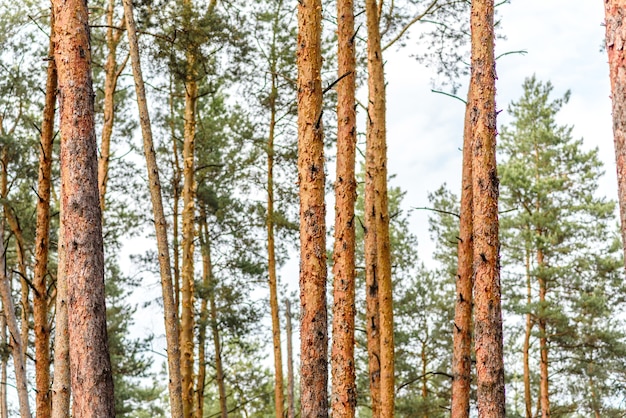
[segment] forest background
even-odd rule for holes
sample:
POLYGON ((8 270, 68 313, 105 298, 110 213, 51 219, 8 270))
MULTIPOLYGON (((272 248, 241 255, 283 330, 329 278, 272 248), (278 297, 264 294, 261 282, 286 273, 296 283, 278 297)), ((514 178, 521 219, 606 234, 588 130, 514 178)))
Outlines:
MULTIPOLYGON (((497 105, 500 111, 498 122, 500 127, 512 120, 505 110, 510 102, 519 98, 523 80, 533 74, 541 81, 551 81, 555 87, 553 98, 561 97, 566 90, 572 89, 571 99, 557 116, 558 125, 573 125, 573 138, 585 137, 583 149, 597 147, 607 175, 602 178, 597 195, 616 198, 615 166, 612 141, 608 71, 605 53, 602 48, 604 35, 602 2, 578 1, 574 7, 570 1, 517 0, 498 7, 499 34, 506 38, 496 41, 496 55, 514 51, 525 52, 503 56, 498 61, 497 105)), ((395 176, 390 184, 406 192, 402 205, 411 232, 419 240, 418 255, 429 267, 434 264, 432 256, 437 244, 430 236, 428 228, 429 211, 414 209, 430 205, 427 196, 445 182, 453 193, 460 191, 461 146, 464 106, 453 98, 432 92, 432 87, 449 92, 447 87, 438 86, 440 81, 433 69, 418 63, 411 55, 420 51, 419 24, 411 32, 403 48, 390 48, 386 53, 386 73, 388 84, 389 173, 395 176)), ((128 297, 127 302, 137 306, 130 334, 134 336, 153 335, 150 347, 157 372, 161 361, 157 353, 162 353, 165 346, 161 308, 155 301, 160 292, 156 275, 146 274, 131 256, 139 254, 138 249, 153 247, 153 240, 142 233, 133 237, 122 237, 120 262, 123 275, 141 279, 141 285, 128 297)), ((298 263, 296 252, 292 248, 290 258, 280 270, 282 296, 297 291, 298 263)), ((463 79, 457 95, 464 97, 468 80, 463 79)), ((332 197, 328 201, 328 220, 332 219, 332 197)), ((140 162, 140 155, 126 155, 129 161, 140 162)), ((272 361, 267 350, 267 367, 271 369, 272 361)), ((328 178, 335 178, 331 163, 328 178)), ((365 91, 361 91, 360 98, 364 102, 365 91)), ((360 111, 361 123, 364 112, 360 111)), ((139 143, 138 133, 134 139, 139 143)))

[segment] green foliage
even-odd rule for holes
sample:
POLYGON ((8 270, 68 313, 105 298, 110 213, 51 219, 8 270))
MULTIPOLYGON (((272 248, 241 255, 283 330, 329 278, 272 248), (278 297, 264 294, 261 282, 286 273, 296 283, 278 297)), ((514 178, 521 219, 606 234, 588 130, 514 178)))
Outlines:
MULTIPOLYGON (((524 82, 524 92, 520 100, 511 104, 509 110, 514 122, 502 129, 500 152, 504 162, 500 165, 501 191, 502 276, 505 308, 512 316, 530 313, 533 323, 543 318, 547 323, 551 393, 554 414, 563 413, 569 416, 588 416, 597 411, 603 416, 608 416, 618 393, 625 394, 616 371, 624 368, 623 357, 626 341, 622 322, 617 314, 624 306, 625 289, 621 280, 622 261, 616 240, 614 202, 595 195, 603 172, 597 149, 585 150, 582 141, 572 138, 572 127, 557 125, 556 115, 569 98, 569 92, 559 99, 551 100, 552 84, 539 82, 533 76, 524 82), (546 303, 538 301, 538 277, 546 280, 546 303), (529 284, 531 303, 525 301, 529 284)), ((511 347, 517 347, 523 322, 511 318, 506 323, 511 347)), ((533 374, 537 372, 539 350, 533 349, 531 366, 533 374)), ((509 352, 507 356, 513 365, 519 360, 517 352, 509 352)), ((510 372, 519 373, 518 368, 509 368, 510 372)), ((536 327, 532 338, 539 337, 536 327)))

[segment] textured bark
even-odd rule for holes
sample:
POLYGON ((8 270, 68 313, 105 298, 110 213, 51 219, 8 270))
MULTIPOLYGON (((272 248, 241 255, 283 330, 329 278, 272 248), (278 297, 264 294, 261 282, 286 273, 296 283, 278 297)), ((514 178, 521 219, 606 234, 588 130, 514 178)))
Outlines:
MULTIPOLYGON (((526 312, 526 323, 523 347, 523 370, 524 390, 525 410, 526 418, 532 418, 532 401, 530 375, 530 340, 533 324, 530 312, 526 312)), ((531 298, 531 287, 530 264, 530 256, 527 249, 526 257, 526 267, 527 293, 527 306, 530 307, 532 301, 531 298)))
POLYGON ((378 282, 380 353, 380 417, 385 418, 394 417, 395 399, 393 319, 391 268, 387 182, 386 106, 385 83, 379 24, 379 11, 376 0, 366 0, 366 6, 368 41, 368 104, 367 141, 366 159, 367 181, 373 181, 374 203, 375 211, 374 224, 366 224, 367 229, 376 228, 376 278, 378 282))
POLYGON ((114 98, 118 79, 121 72, 125 66, 125 62, 118 67, 117 60, 117 50, 122 34, 122 30, 114 30, 113 24, 115 0, 108 0, 106 16, 107 23, 106 42, 108 51, 106 63, 104 68, 105 72, 104 91, 104 107, 103 111, 104 117, 101 140, 100 155, 98 162, 98 177, 99 197, 102 214, 105 208, 105 199, 107 187, 110 156, 110 147, 114 121, 115 105, 114 98))
POLYGON ((167 235, 166 220, 163 207, 160 180, 152 134, 140 61, 135 23, 131 0, 123 0, 135 86, 144 146, 150 193, 155 224, 163 301, 169 378, 169 390, 171 414, 172 418, 179 418, 183 416, 178 317, 172 286, 172 277, 167 235))
POLYGON ((287 374, 288 378, 287 401, 288 409, 287 418, 295 418, 294 385, 293 357, 292 340, 291 311, 291 305, 288 299, 285 302, 286 328, 287 350, 287 374))
POLYGON ((216 381, 218 388, 220 411, 220 416, 223 418, 227 418, 228 414, 227 399, 223 366, 221 352, 221 344, 220 335, 215 298, 215 292, 211 291, 209 295, 210 315, 210 320, 213 337, 215 355, 216 381))
POLYGON ((174 117, 175 113, 174 104, 174 92, 172 88, 172 81, 170 78, 170 96, 169 100, 170 110, 170 127, 172 143, 172 152, 173 156, 172 165, 173 176, 172 181, 173 204, 172 219, 172 236, 173 258, 174 294, 174 298, 176 313, 180 314, 180 256, 179 233, 179 210, 181 186, 181 171, 179 159, 179 149, 175 132, 175 126, 174 117))
POLYGON ((472 190, 473 194, 474 262, 474 322, 477 380, 477 396, 478 412, 480 417, 499 418, 505 416, 505 405, 501 300, 499 254, 498 196, 499 192, 495 155, 496 147, 495 69, 494 46, 494 0, 473 0, 471 10, 472 51, 471 70, 472 99, 469 103, 473 137, 473 160, 472 165, 473 177, 472 190))
POLYGON ((606 38, 606 47, 608 56, 612 97, 612 110, 614 139, 618 186, 618 195, 621 225, 621 232, 624 249, 624 257, 626 261, 626 100, 626 56, 624 49, 626 42, 626 0, 604 0, 605 6, 606 38))
POLYGON ((51 174, 54 131, 54 122, 57 82, 57 73, 54 58, 54 14, 51 14, 51 26, 45 102, 41 130, 41 144, 39 156, 38 186, 37 193, 38 199, 36 213, 35 262, 33 284, 34 289, 33 304, 33 314, 35 341, 36 407, 36 418, 48 418, 51 414, 50 379, 50 327, 48 319, 48 308, 49 302, 47 278, 48 274, 48 264, 50 217, 51 174))
MULTIPOLYGON (((56 291, 55 326, 54 355, 54 372, 52 388, 52 418, 68 418, 70 414, 71 382, 69 348, 68 313, 68 302, 67 298, 68 292, 66 279, 61 268, 57 270, 56 291)), ((60 228, 58 242, 58 266, 63 266, 65 263, 65 247, 62 228, 60 228)), ((61 212, 63 212, 63 206, 61 201, 61 212)))
POLYGON ((337 111, 338 126, 337 139, 337 168, 335 188, 335 235, 333 255, 333 312, 331 361, 332 373, 332 386, 331 405, 333 417, 354 417, 357 397, 356 393, 354 352, 355 340, 355 229, 354 225, 356 193, 355 164, 356 134, 355 92, 356 86, 356 64, 354 38, 354 0, 339 0, 337 4, 338 28, 338 78, 342 78, 337 85, 338 102, 337 111))
POLYGON ((107 338, 104 284, 104 263, 101 216, 97 178, 97 156, 94 126, 94 94, 92 89, 90 40, 87 3, 80 0, 53 0, 56 28, 55 58, 58 71, 61 143, 61 200, 64 209, 61 214, 61 227, 64 240, 64 264, 59 267, 67 280, 68 292, 68 320, 71 372, 71 383, 73 395, 73 416, 77 418, 105 418, 114 416, 113 384, 107 338))
MULTIPOLYGON (((272 84, 269 98, 270 116, 269 132, 267 146, 267 218, 266 222, 267 230, 268 260, 268 271, 272 328, 273 349, 275 370, 275 383, 274 387, 275 409, 276 417, 284 417, 284 400, 282 360, 279 314, 275 249, 274 228, 274 193, 273 189, 274 179, 273 175, 274 159, 274 143, 276 119, 276 101, 278 93, 277 86, 277 72, 274 64, 272 71, 272 84)), ((275 42, 273 45, 273 54, 275 57, 275 42)), ((280 18, 277 13, 276 19, 280 18)))
MULTIPOLYGON (((7 385, 7 371, 8 359, 6 356, 2 356, 0 363, 0 418, 8 418, 8 410, 7 385)), ((3 311, 0 315, 0 344, 7 344, 7 336, 6 329, 7 327, 6 318, 3 311)))
POLYGON ((301 338, 301 418, 319 418, 328 416, 327 382, 328 378, 327 363, 328 346, 327 325, 326 285, 327 274, 325 237, 326 233, 324 192, 325 182, 323 146, 321 66, 322 68, 321 45, 321 29, 322 7, 321 0, 302 0, 298 7, 298 41, 297 46, 298 86, 298 170, 300 205, 300 241, 301 247, 300 262, 301 338))
MULTIPOLYGON (((18 269, 20 278, 20 292, 21 318, 20 331, 21 345, 23 361, 26 363, 27 359, 27 350, 29 343, 29 331, 30 327, 29 320, 29 315, 31 311, 29 300, 29 285, 26 279, 27 275, 26 259, 25 254, 25 243, 22 230, 18 218, 9 204, 4 203, 4 213, 12 233, 15 238, 15 244, 16 248, 18 269)), ((3 158, 3 179, 2 196, 6 198, 7 194, 6 182, 7 180, 7 170, 8 162, 6 158, 3 158)))
MULTIPOLYGON (((547 323, 545 315, 546 297, 547 291, 546 280, 542 273, 538 275, 539 288, 539 303, 540 303, 538 324, 539 328, 540 356, 540 391, 541 417, 546 418, 551 416, 550 408, 549 393, 548 358, 547 331, 547 323)), ((540 248, 537 252, 537 264, 539 269, 544 268, 544 257, 543 252, 540 248)))
POLYGON ((472 314, 473 256, 473 230, 472 167, 472 126, 470 122, 470 103, 472 96, 471 88, 468 92, 468 101, 466 107, 463 143, 462 184, 459 239, 458 244, 458 262, 456 284, 455 315, 454 319, 452 373, 453 377, 452 386, 452 395, 451 418, 468 418, 470 410, 471 370, 472 314))
POLYGON ((20 415, 22 417, 30 418, 31 416, 28 398, 27 387, 27 379, 24 358, 22 355, 22 344, 14 306, 11 296, 11 290, 8 278, 6 274, 6 264, 4 242, 4 225, 0 225, 0 294, 5 316, 10 334, 9 338, 12 355, 14 362, 14 366, 18 396, 20 415))
POLYGON ((207 217, 205 207, 201 205, 200 212, 199 235, 201 244, 203 289, 200 295, 201 303, 199 314, 198 329, 198 370, 195 393, 196 397, 194 414, 196 418, 203 418, 204 406, 204 392, 206 377, 206 356, 205 352, 206 336, 206 329, 209 318, 208 302, 207 293, 210 289, 212 276, 212 269, 210 247, 208 229, 206 219, 207 217))
POLYGON ((364 195, 365 209, 364 219, 365 223, 365 234, 364 238, 365 254, 366 298, 366 324, 367 340, 369 385, 372 413, 372 418, 378 418, 380 414, 380 349, 378 281, 376 273, 377 255, 375 220, 376 216, 373 179, 367 167, 372 164, 371 154, 366 153, 365 196, 364 195))
MULTIPOLYGON (((196 109, 198 88, 195 71, 196 59, 192 46, 187 49, 186 55, 187 63, 185 85, 184 133, 183 154, 183 187, 182 194, 183 200, 182 223, 182 262, 181 279, 182 283, 181 314, 181 366, 183 413, 184 418, 190 418, 193 414, 193 378, 194 356, 194 312, 193 305, 194 283, 194 218, 195 214, 194 201, 194 171, 196 120, 196 109)), ((187 17, 191 12, 192 0, 184 0, 183 5, 187 17)), ((191 25, 187 21, 185 25, 191 25)))

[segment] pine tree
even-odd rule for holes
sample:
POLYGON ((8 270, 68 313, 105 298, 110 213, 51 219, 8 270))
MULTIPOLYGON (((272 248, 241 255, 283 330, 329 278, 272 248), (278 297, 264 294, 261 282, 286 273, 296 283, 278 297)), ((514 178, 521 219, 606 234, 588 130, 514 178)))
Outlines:
POLYGON ((101 217, 97 181, 97 166, 90 47, 87 4, 81 1, 60 2, 54 0, 53 5, 56 26, 59 34, 55 55, 58 72, 61 141, 61 198, 63 210, 61 214, 61 226, 63 237, 64 264, 60 268, 68 283, 69 316, 68 322, 72 375, 73 415, 79 418, 88 417, 114 417, 113 385, 107 340, 104 280, 104 262, 101 217))
MULTIPOLYGON (((501 165, 502 183, 502 209, 506 214, 502 217, 503 249, 507 271, 511 271, 509 309, 526 317, 523 348, 526 415, 533 403, 531 397, 531 360, 538 358, 540 371, 539 400, 542 416, 549 416, 568 404, 569 395, 562 391, 564 375, 556 371, 568 369, 576 375, 582 376, 588 391, 592 391, 594 375, 607 372, 611 350, 596 350, 601 346, 589 341, 602 341, 606 337, 617 352, 623 348, 623 337, 613 332, 615 324, 608 318, 612 309, 609 300, 615 296, 613 307, 619 306, 620 286, 615 286, 615 274, 619 259, 615 257, 615 247, 605 238, 611 235, 611 222, 613 218, 613 202, 594 196, 603 171, 596 150, 583 151, 582 141, 571 138, 572 127, 556 125, 556 115, 569 98, 569 92, 559 99, 550 99, 553 88, 551 83, 543 83, 532 77, 524 81, 522 98, 510 105, 509 112, 515 120, 502 129, 501 149, 505 162, 501 165), (530 341, 536 337, 539 341, 539 353, 530 352, 530 341), (526 280, 519 284, 519 272, 526 280), (569 359, 585 359, 571 363, 569 359), (593 367, 595 363, 608 365, 593 367), (537 333, 531 332, 536 324, 537 333)), ((596 387, 592 404, 598 409, 603 397, 596 387)))
POLYGON ((301 417, 306 418, 326 416, 328 410, 327 387, 327 340, 326 272, 325 213, 324 191, 325 186, 322 115, 322 95, 321 72, 322 65, 321 42, 322 4, 320 0, 303 0, 298 7, 298 45, 297 54, 298 76, 298 174, 300 193, 300 249, 301 349, 301 417))
POLYGON ((472 135, 472 182, 474 258, 474 322, 477 380, 478 408, 479 416, 496 418, 505 416, 505 400, 501 301, 498 224, 498 180, 496 166, 496 127, 495 82, 496 77, 494 47, 494 0, 476 0, 472 2, 471 17, 472 39, 471 71, 470 120, 472 135))

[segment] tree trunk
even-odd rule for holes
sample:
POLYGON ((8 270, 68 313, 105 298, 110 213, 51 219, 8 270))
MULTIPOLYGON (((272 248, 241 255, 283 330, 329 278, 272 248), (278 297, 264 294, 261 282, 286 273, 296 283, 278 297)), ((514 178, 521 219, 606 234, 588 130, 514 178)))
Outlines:
POLYGON ((207 223, 207 217, 205 208, 201 205, 200 210, 200 221, 198 234, 200 238, 202 258, 202 274, 203 278, 202 289, 199 296, 201 300, 198 325, 198 364, 199 364, 195 391, 196 397, 195 418, 203 418, 204 404, 204 392, 206 377, 206 356, 205 352, 206 336, 206 329, 209 318, 208 303, 208 293, 210 289, 212 277, 212 271, 210 245, 207 223))
POLYGON ((172 418, 179 418, 183 416, 179 336, 178 317, 172 286, 172 277, 167 236, 166 219, 164 213, 159 175, 148 110, 138 48, 138 43, 131 0, 123 0, 129 41, 129 45, 142 132, 144 151, 148 173, 149 186, 155 224, 163 300, 169 379, 169 391, 171 414, 172 418))
POLYGON ((494 45, 494 0, 473 0, 471 8, 472 51, 471 85, 473 90, 470 114, 473 136, 473 160, 472 164, 473 178, 472 190, 473 194, 474 262, 475 277, 474 288, 474 321, 477 382, 478 412, 480 417, 496 418, 505 417, 505 405, 501 300, 499 254, 498 196, 499 192, 495 155, 496 147, 495 68, 494 45))
MULTIPOLYGON (((428 387, 427 361, 426 348, 426 339, 422 343, 421 351, 422 371, 422 389, 421 393, 423 401, 426 402, 428 399, 429 394, 428 387)), ((423 418, 427 418, 429 417, 427 408, 425 408, 423 418)))
POLYGON ((375 228, 377 249, 376 278, 378 282, 380 351, 380 417, 385 418, 394 417, 394 400, 395 396, 394 377, 394 350, 392 289, 387 186, 386 104, 384 70, 383 66, 379 25, 380 21, 379 10, 376 0, 366 0, 368 40, 368 113, 366 163, 367 177, 373 184, 375 214, 374 223, 366 226, 368 229, 375 228))
POLYGON ((604 0, 605 5, 606 39, 606 48, 608 53, 612 98, 612 106, 613 126, 617 173, 621 228, 621 232, 624 249, 624 258, 626 261, 626 104, 625 100, 626 94, 626 55, 623 50, 626 42, 626 26, 623 21, 626 14, 626 0, 604 0))
POLYGON ((53 4, 58 37, 56 45, 55 56, 58 72, 61 143, 61 199, 64 210, 61 214, 61 226, 65 247, 64 265, 60 266, 68 286, 68 321, 72 388, 73 394, 73 416, 77 418, 97 417, 102 418, 115 416, 113 384, 108 347, 104 284, 104 264, 101 217, 97 177, 97 151, 94 127, 94 108, 91 69, 91 53, 87 3, 80 0, 54 0, 53 4))
POLYGON ((172 165, 173 176, 172 181, 173 200, 172 223, 173 227, 172 238, 173 255, 174 293, 174 299, 177 316, 180 312, 180 258, 179 235, 179 212, 181 172, 179 160, 179 152, 175 130, 174 117, 175 113, 174 104, 174 92, 172 88, 172 81, 170 77, 170 96, 169 100, 170 110, 170 127, 172 143, 172 152, 173 156, 172 165))
MULTIPOLYGON (((194 218, 195 214, 194 203, 194 156, 196 121, 196 106, 198 89, 195 70, 196 58, 192 47, 188 46, 186 54, 187 64, 185 84, 184 137, 183 150, 183 180, 182 245, 182 264, 181 279, 182 283, 181 316, 181 363, 183 414, 184 418, 190 418, 193 414, 193 378, 194 356, 194 312, 193 305, 194 283, 194 218)), ((183 0, 183 6, 187 17, 191 14, 192 0, 183 0)), ((186 22, 187 27, 190 22, 186 22)))
MULTIPOLYGON (((61 268, 65 263, 65 246, 62 227, 58 233, 58 267, 56 285, 55 331, 54 348, 54 372, 52 388, 52 407, 51 418, 68 418, 70 414, 71 382, 69 348, 68 311, 68 296, 67 281, 61 268)), ((60 201, 60 211, 63 212, 63 205, 60 201)))
POLYGON ((460 227, 458 245, 458 260, 453 338, 452 380, 452 395, 451 418, 469 418, 470 406, 471 378, 472 310, 473 262, 473 218, 472 167, 472 138, 471 109, 469 105, 472 98, 471 88, 468 92, 468 101, 466 107, 463 142, 462 185, 460 219, 460 227))
POLYGON ((544 257, 543 252, 540 248, 537 252, 537 265, 540 271, 538 278, 539 284, 539 316, 538 323, 539 327, 540 357, 540 391, 541 417, 546 418, 551 416, 550 409, 549 393, 548 360, 547 329, 546 313, 545 312, 547 288, 546 285, 546 280, 541 271, 544 266, 544 257))
MULTIPOLYGON (((211 326, 212 330, 215 354, 216 381, 218 386, 220 413, 222 418, 227 418, 228 414, 227 399, 225 385, 225 380, 221 352, 221 347, 219 327, 217 315, 217 309, 215 299, 215 290, 212 290, 209 295, 209 299, 211 320, 211 326)), ((215 285, 213 282, 213 288, 215 285)))
POLYGON ((322 68, 321 43, 321 30, 322 4, 321 0, 301 0, 298 7, 298 44, 297 55, 298 77, 298 170, 300 205, 300 242, 301 246, 300 261, 301 337, 301 418, 327 417, 328 413, 327 382, 328 378, 327 363, 328 344, 327 329, 326 284, 327 273, 325 237, 326 233, 324 192, 325 182, 323 146, 321 66, 322 68))
POLYGON ((524 390, 525 408, 526 418, 532 418, 532 403, 530 367, 530 340, 533 324, 530 311, 531 299, 531 287, 530 264, 530 256, 527 251, 526 256, 526 269, 527 291, 527 307, 529 311, 526 314, 526 324, 523 348, 523 370, 524 390))
POLYGON ((11 296, 11 292, 9 280, 6 274, 6 263, 4 243, 4 225, 0 223, 0 293, 5 315, 10 333, 9 339, 14 362, 14 367, 15 371, 20 413, 21 417, 31 418, 31 416, 28 398, 27 387, 27 379, 24 358, 22 355, 21 339, 16 317, 14 305, 11 296))
POLYGON ((272 326, 273 347, 275 371, 275 384, 274 388, 275 406, 275 416, 280 418, 284 417, 284 405, 282 361, 278 299, 274 231, 274 193, 273 188, 274 142, 276 119, 276 101, 278 94, 276 68, 272 68, 272 81, 271 92, 269 97, 270 119, 269 132, 267 146, 267 171, 267 221, 268 267, 270 302, 272 326))
POLYGON ((99 197, 102 214, 105 208, 105 199, 107 187, 110 156, 110 146, 114 122, 115 103, 114 98, 116 90, 118 78, 125 65, 125 62, 118 69, 117 60, 117 48, 122 34, 122 30, 114 30, 113 24, 115 0, 108 0, 107 14, 106 18, 107 22, 106 42, 108 51, 107 60, 104 69, 105 73, 104 90, 104 120, 102 132, 100 154, 98 162, 98 175, 99 197))
POLYGON ((54 14, 51 14, 51 26, 45 102, 41 132, 41 146, 39 156, 38 187, 37 192, 38 199, 36 213, 35 262, 33 284, 34 289, 33 304, 33 313, 35 340, 36 407, 37 418, 48 418, 51 414, 50 379, 50 326, 48 320, 48 306, 49 300, 47 279, 48 269, 50 215, 51 176, 57 80, 57 74, 55 62, 53 58, 55 37, 54 26, 54 14))
MULTIPOLYGON (((0 418, 8 418, 8 412, 7 383, 7 371, 8 359, 6 356, 2 356, 0 363, 0 418)), ((6 334, 7 323, 6 318, 4 312, 0 315, 0 344, 5 345, 7 344, 7 332, 6 334)))
MULTIPOLYGON (((29 314, 31 311, 29 300, 29 286, 27 280, 27 272, 25 252, 25 243, 22 230, 18 219, 10 205, 5 203, 4 208, 5 216, 12 232, 15 238, 15 242, 17 257, 18 268, 20 279, 20 292, 21 318, 21 325, 20 329, 21 333, 21 346, 23 360, 25 364, 27 360, 27 351, 29 343, 29 331, 30 327, 29 320, 29 314)), ((7 173, 6 171, 7 163, 5 158, 3 166, 3 174, 5 180, 7 173)), ((6 188, 3 188, 3 197, 7 198, 6 188)))
POLYGON ((342 78, 337 85, 338 100, 337 113, 338 124, 337 141, 337 168, 335 188, 335 235, 333 255, 333 313, 331 363, 332 369, 332 415, 338 417, 354 417, 357 397, 356 391, 354 357, 355 335, 355 231, 354 225, 356 193, 355 164, 356 138, 356 113, 355 109, 356 67, 354 36, 354 0, 342 0, 337 2, 338 30, 338 78, 342 78))
POLYGON ((290 301, 288 299, 285 301, 286 307, 285 309, 286 321, 287 355, 287 366, 288 382, 287 399, 288 409, 287 418, 295 418, 294 385, 293 359, 292 340, 291 311, 290 301))

